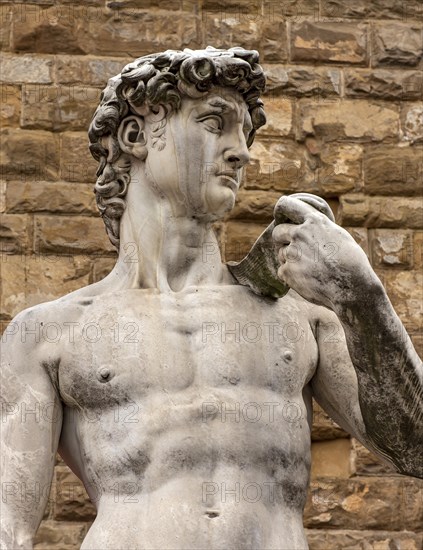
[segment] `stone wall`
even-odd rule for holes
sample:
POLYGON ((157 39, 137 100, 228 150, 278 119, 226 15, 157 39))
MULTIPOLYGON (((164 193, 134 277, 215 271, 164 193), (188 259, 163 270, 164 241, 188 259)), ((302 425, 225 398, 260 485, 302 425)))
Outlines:
MULTIPOLYGON (((1 264, 2 283, 1 320, 4 326, 20 309, 57 297, 103 277, 112 267, 115 256, 96 211, 92 189, 97 165, 88 153, 86 131, 104 82, 133 57, 173 47, 240 46, 258 49, 269 79, 265 103, 269 120, 251 149, 252 161, 232 217, 217 228, 226 260, 240 258, 271 219, 274 202, 282 194, 303 190, 327 198, 340 224, 346 227, 368 254, 393 303, 421 353, 423 345, 421 329, 423 213, 421 194, 423 179, 423 67, 422 54, 423 2, 419 0, 294 0, 246 2, 242 0, 35 0, 23 3, 0 1, 3 57, 1 76, 1 264)), ((312 450, 314 462, 305 522, 312 550, 338 549, 417 550, 422 546, 423 512, 422 482, 394 474, 316 408, 312 450)), ((96 514, 79 482, 58 458, 48 506, 36 540, 37 550, 76 549, 96 514)))

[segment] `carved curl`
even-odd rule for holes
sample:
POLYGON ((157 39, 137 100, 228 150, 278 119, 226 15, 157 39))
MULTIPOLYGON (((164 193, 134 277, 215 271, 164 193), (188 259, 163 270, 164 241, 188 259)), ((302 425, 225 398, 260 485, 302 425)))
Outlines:
POLYGON ((109 238, 115 247, 119 249, 119 232, 120 220, 126 205, 125 198, 130 178, 130 157, 122 152, 119 146, 117 135, 119 126, 124 117, 130 114, 149 116, 153 121, 153 145, 160 150, 165 146, 164 137, 166 118, 171 112, 179 109, 183 97, 199 98, 217 86, 234 88, 242 95, 248 107, 253 126, 247 142, 249 148, 253 142, 256 129, 265 124, 266 119, 260 95, 264 90, 265 80, 257 52, 236 48, 221 50, 210 47, 204 50, 167 51, 142 57, 125 66, 120 74, 110 79, 107 86, 102 92, 100 104, 94 114, 89 130, 90 150, 93 156, 99 163, 95 188, 97 205, 106 227, 109 238))

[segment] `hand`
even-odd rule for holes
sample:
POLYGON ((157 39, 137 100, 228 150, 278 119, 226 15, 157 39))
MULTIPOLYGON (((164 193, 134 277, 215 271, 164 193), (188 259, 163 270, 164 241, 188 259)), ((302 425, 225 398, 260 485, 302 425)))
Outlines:
POLYGON ((307 202, 299 196, 283 196, 276 205, 274 214, 276 222, 281 221, 273 231, 273 239, 279 249, 278 257, 281 264, 278 270, 278 277, 307 300, 334 310, 338 307, 365 298, 366 288, 370 289, 373 284, 378 281, 364 252, 347 231, 337 225, 323 213, 323 208, 315 209, 325 201, 315 197, 315 205, 310 198, 307 202))

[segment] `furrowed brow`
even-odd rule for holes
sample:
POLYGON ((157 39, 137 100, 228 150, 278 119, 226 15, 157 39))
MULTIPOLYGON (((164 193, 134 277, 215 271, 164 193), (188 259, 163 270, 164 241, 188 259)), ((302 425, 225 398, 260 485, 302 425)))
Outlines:
MULTIPOLYGON (((237 112, 238 116, 240 114, 238 109, 231 103, 222 98, 213 98, 208 101, 207 105, 223 113, 230 111, 237 112)), ((251 122, 251 117, 248 112, 244 115, 243 130, 249 134, 253 129, 252 120, 251 122)))

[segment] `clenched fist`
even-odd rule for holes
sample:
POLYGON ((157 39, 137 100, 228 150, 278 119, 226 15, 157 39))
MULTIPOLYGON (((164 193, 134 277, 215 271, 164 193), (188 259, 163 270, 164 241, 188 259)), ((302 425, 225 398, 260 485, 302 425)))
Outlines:
POLYGON ((346 230, 335 224, 333 216, 327 203, 318 197, 304 193, 282 197, 275 206, 274 214, 276 227, 273 231, 273 239, 279 249, 278 256, 280 263, 277 276, 290 287, 310 302, 326 306, 333 310, 363 299, 367 291, 371 291, 372 285, 381 283, 372 269, 365 253, 346 230))

